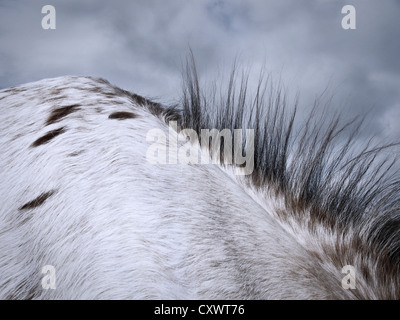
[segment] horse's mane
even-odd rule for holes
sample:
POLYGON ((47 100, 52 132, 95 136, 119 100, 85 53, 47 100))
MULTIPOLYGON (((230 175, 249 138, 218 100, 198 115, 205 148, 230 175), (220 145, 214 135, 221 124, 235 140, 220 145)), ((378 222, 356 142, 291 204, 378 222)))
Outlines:
MULTIPOLYGON (((226 129, 249 128, 254 129, 254 171, 248 178, 252 186, 263 192, 267 190, 283 197, 286 205, 290 210, 280 212, 281 218, 285 220, 284 214, 299 219, 305 210, 310 213, 309 228, 313 229, 318 224, 339 233, 343 237, 350 233, 353 238, 354 246, 359 249, 361 255, 379 257, 374 263, 379 276, 389 286, 394 282, 398 285, 400 277, 400 178, 395 165, 397 160, 395 147, 399 143, 390 143, 382 145, 372 143, 372 139, 360 148, 355 148, 359 132, 363 124, 363 118, 355 118, 345 122, 339 116, 328 116, 326 107, 318 117, 318 103, 316 103, 304 123, 295 131, 297 105, 290 109, 287 103, 285 95, 281 89, 274 89, 261 77, 254 97, 248 98, 247 75, 242 75, 239 86, 235 86, 236 70, 232 71, 225 96, 217 101, 214 95, 205 93, 200 86, 194 61, 192 58, 187 64, 180 117, 182 127, 194 129, 199 133, 202 128, 222 130, 226 129), (383 151, 392 151, 392 156, 382 156, 383 151)), ((396 285, 396 295, 400 297, 400 288, 396 285)))
MULTIPOLYGON (((363 258, 372 260, 376 274, 368 270, 362 270, 364 277, 378 277, 381 283, 399 298, 400 294, 400 243, 400 178, 395 166, 396 156, 382 156, 383 151, 395 151, 396 143, 381 145, 369 141, 359 148, 355 148, 363 119, 355 118, 345 122, 340 116, 328 117, 326 107, 322 113, 317 102, 302 125, 297 124, 299 109, 296 104, 290 108, 283 90, 274 88, 261 76, 254 96, 249 98, 248 78, 245 74, 237 81, 237 70, 234 68, 230 76, 226 93, 216 98, 215 89, 210 93, 201 88, 193 57, 187 63, 183 84, 182 98, 178 104, 166 107, 158 103, 115 87, 119 94, 127 95, 138 104, 148 109, 151 113, 168 121, 172 120, 177 121, 180 127, 193 129, 200 135, 200 129, 254 129, 254 171, 244 179, 260 193, 269 192, 282 197, 288 210, 281 210, 279 214, 281 219, 293 218, 301 220, 304 212, 310 213, 307 225, 311 232, 319 226, 344 238, 350 236, 354 247, 363 258)), ((337 248, 343 259, 351 253, 344 248, 337 248)))

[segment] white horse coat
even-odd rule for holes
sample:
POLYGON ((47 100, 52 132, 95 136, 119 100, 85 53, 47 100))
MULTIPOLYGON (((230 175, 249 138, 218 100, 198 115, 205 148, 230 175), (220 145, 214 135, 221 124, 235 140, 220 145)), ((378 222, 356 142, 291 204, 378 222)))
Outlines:
MULTIPOLYGON (((255 131, 255 171, 249 176, 235 175, 234 166, 219 164, 152 164, 146 155, 153 142, 149 141, 148 130, 157 129, 170 134, 169 120, 178 121, 179 125, 199 132, 202 127, 237 128, 243 115, 231 110, 220 117, 226 122, 204 118, 205 109, 201 109, 196 79, 190 77, 182 108, 168 108, 115 87, 102 79, 69 76, 39 81, 0 91, 0 299, 300 299, 399 298, 398 221, 398 183, 366 174, 357 181, 357 169, 367 167, 362 156, 353 171, 339 170, 339 159, 329 162, 317 150, 323 151, 323 141, 332 143, 325 132, 320 143, 310 142, 315 132, 307 131, 298 149, 285 144, 285 138, 290 136, 291 119, 282 116, 282 109, 269 104, 270 110, 265 115, 273 119, 255 131), (342 268, 347 265, 355 267, 355 289, 344 288, 342 268), (45 288, 43 266, 52 266, 54 270, 53 288, 45 288), (313 187, 321 189, 320 194, 311 196, 313 187), (339 189, 334 183, 335 179, 343 185, 339 189), (365 192, 352 190, 363 187, 365 192), (342 175, 347 172, 350 182, 342 175), (357 210, 370 213, 360 215, 357 210)), ((207 148, 193 142, 193 148, 208 157, 207 148)), ((253 114, 261 119, 264 111, 257 105, 253 114)))

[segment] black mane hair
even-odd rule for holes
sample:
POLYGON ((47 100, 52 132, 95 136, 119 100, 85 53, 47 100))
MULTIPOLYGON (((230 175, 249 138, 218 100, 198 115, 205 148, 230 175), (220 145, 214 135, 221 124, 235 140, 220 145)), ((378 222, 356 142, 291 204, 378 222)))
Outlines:
MULTIPOLYGON (((215 89, 209 94, 201 88, 192 53, 187 62, 180 108, 174 107, 167 109, 166 113, 179 121, 181 127, 194 129, 200 136, 200 129, 254 129, 254 169, 252 174, 247 177, 249 183, 262 192, 267 190, 283 197, 289 211, 279 213, 283 220, 289 214, 300 219, 305 210, 309 211, 311 220, 310 229, 314 228, 317 223, 342 235, 352 232, 355 247, 364 255, 373 259, 380 273, 377 277, 390 287, 395 282, 394 295, 400 299, 400 177, 395 165, 396 161, 395 147, 399 143, 391 143, 384 145, 373 144, 372 139, 361 148, 354 148, 364 118, 344 121, 338 116, 327 117, 326 109, 318 116, 318 106, 317 102, 303 124, 296 131, 295 126, 299 109, 296 102, 292 108, 288 106, 286 96, 281 88, 274 89, 262 72, 253 99, 248 97, 248 76, 243 73, 237 82, 237 69, 233 68, 225 95, 216 100, 215 89), (382 152, 391 150, 393 157, 383 157, 382 152)), ((369 271, 364 270, 364 277, 369 271)))

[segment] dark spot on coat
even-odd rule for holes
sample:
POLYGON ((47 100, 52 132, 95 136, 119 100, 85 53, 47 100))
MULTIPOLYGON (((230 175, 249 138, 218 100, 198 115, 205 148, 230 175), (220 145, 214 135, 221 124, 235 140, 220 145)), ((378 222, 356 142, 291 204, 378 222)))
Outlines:
POLYGON ((115 112, 109 115, 109 119, 115 119, 119 120, 130 119, 136 118, 138 116, 134 113, 130 112, 115 112))
POLYGON ((82 153, 84 152, 84 150, 80 150, 80 151, 73 152, 69 154, 68 153, 68 157, 73 157, 77 156, 82 153))
POLYGON ((49 117, 46 122, 46 125, 49 125, 57 122, 69 114, 73 113, 74 112, 79 109, 80 104, 75 104, 71 105, 58 108, 52 111, 49 117))
POLYGON ((59 135, 65 132, 65 131, 64 127, 61 127, 61 128, 54 130, 48 132, 48 133, 34 141, 31 146, 32 147, 36 147, 40 145, 48 143, 50 140, 59 135))
POLYGON ((35 208, 41 205, 50 197, 55 193, 55 190, 51 190, 51 191, 44 193, 43 193, 39 196, 33 200, 24 204, 24 205, 19 208, 19 210, 23 210, 35 208))

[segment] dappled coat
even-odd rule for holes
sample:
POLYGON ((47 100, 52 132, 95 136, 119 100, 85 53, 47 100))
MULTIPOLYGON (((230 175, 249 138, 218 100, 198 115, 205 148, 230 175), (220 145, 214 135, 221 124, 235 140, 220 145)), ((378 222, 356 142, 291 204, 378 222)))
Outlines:
POLYGON ((247 97, 245 80, 236 89, 234 72, 226 96, 220 100, 203 92, 199 87, 196 71, 194 66, 188 68, 182 100, 174 106, 165 106, 118 88, 102 79, 69 76, 39 81, 0 91, 0 299, 7 299, 305 299, 400 299, 399 179, 392 168, 391 160, 379 156, 384 147, 366 145, 353 151, 359 122, 351 121, 342 124, 338 119, 315 115, 317 106, 303 124, 295 125, 297 108, 288 106, 281 91, 269 88, 262 80, 252 100, 247 97), (207 139, 200 139, 204 129, 229 130, 214 150, 207 139), (214 160, 200 162, 197 158, 214 160))

